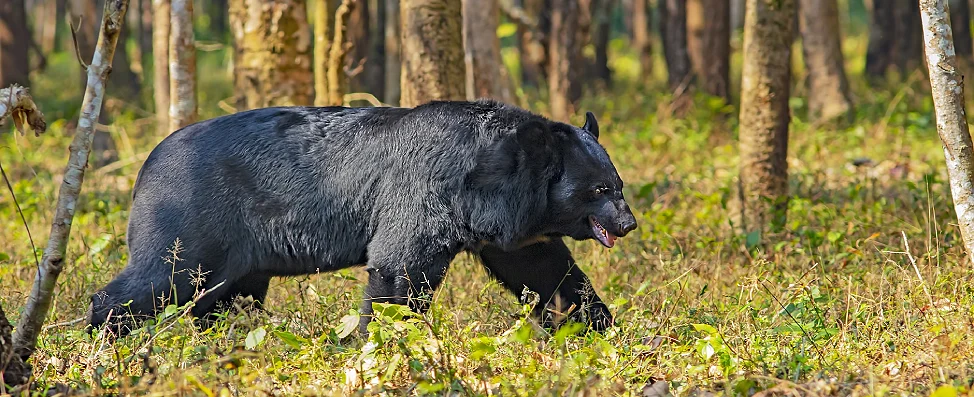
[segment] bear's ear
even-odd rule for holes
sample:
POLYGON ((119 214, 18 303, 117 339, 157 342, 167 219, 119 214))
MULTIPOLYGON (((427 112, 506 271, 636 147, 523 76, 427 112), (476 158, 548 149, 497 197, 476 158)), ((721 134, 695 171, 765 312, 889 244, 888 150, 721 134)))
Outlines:
POLYGON ((594 137, 598 140, 599 134, 599 128, 598 123, 594 114, 590 111, 586 113, 586 117, 585 122, 582 128, 588 132, 594 137))
POLYGON ((524 152, 530 155, 538 155, 550 152, 553 139, 550 127, 542 121, 535 119, 524 122, 517 127, 515 136, 518 144, 524 152))

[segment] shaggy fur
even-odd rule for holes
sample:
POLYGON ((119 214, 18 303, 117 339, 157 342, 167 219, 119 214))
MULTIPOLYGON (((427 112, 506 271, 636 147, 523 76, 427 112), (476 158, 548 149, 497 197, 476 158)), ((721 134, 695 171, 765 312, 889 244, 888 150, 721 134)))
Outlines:
POLYGON ((192 312, 197 316, 212 312, 217 304, 245 294, 263 301, 271 277, 320 273, 366 264, 369 276, 362 308, 364 326, 368 323, 373 301, 409 304, 419 312, 426 308, 419 296, 436 289, 454 256, 465 249, 481 257, 490 273, 516 294, 526 287, 540 294, 539 316, 554 304, 577 307, 576 317, 600 330, 612 324, 612 317, 574 261, 560 237, 593 238, 589 215, 618 237, 637 227, 621 193, 622 183, 604 149, 597 143, 598 127, 590 113, 584 129, 550 121, 518 108, 490 101, 471 102, 434 102, 414 108, 277 107, 236 113, 186 126, 163 140, 147 158, 136 180, 127 236, 130 253, 128 266, 109 284, 92 296, 89 323, 93 328, 108 325, 121 333, 169 303, 184 304, 198 291, 222 285, 198 301, 192 312), (167 250, 178 239, 183 247, 179 261, 166 261, 167 250))

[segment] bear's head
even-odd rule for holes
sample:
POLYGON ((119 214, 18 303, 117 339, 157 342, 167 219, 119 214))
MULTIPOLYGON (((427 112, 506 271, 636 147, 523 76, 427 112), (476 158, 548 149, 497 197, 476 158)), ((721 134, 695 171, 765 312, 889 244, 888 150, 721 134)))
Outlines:
POLYGON ((516 135, 519 146, 527 154, 528 162, 548 165, 547 169, 554 170, 548 179, 545 223, 538 232, 553 236, 567 236, 577 240, 595 239, 608 248, 612 248, 617 238, 625 236, 637 227, 637 223, 623 195, 623 183, 606 151, 598 141, 599 126, 593 113, 587 111, 585 124, 581 128, 562 123, 534 120, 525 123, 518 127, 516 135))

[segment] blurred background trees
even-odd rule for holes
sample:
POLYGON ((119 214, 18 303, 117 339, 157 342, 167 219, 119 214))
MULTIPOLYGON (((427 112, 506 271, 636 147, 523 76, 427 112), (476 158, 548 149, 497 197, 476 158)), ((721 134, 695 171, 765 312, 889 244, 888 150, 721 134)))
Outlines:
MULTIPOLYGON (((865 84, 878 88, 913 82, 925 87, 919 10, 916 0, 800 0, 782 14, 774 4, 774 18, 759 11, 768 1, 712 0, 133 0, 112 70, 103 125, 118 117, 142 117, 160 136, 199 118, 265 106, 288 105, 413 106, 429 100, 491 98, 524 106, 562 121, 576 120, 586 102, 612 91, 616 82, 672 100, 668 109, 646 109, 663 117, 682 117, 689 108, 709 108, 728 134, 739 134, 743 147, 786 153, 787 128, 792 112, 820 123, 849 123, 856 111, 852 87, 865 84), (744 144, 769 127, 755 127, 751 114, 774 117, 775 138, 744 144), (847 40, 849 34, 865 38, 854 45, 847 40), (765 48, 773 40, 777 49, 765 48), (764 94, 748 91, 756 87, 764 94)), ((63 83, 81 88, 85 82, 76 58, 90 58, 102 0, 11 0, 0 2, 0 85, 29 84, 31 76, 54 64, 79 71, 63 83)), ((950 0, 950 16, 960 65, 967 71, 974 63, 968 0, 950 0)), ((118 160, 116 137, 103 128, 97 131, 94 166, 118 160)), ((758 168, 783 174, 784 161, 776 160, 758 168)))

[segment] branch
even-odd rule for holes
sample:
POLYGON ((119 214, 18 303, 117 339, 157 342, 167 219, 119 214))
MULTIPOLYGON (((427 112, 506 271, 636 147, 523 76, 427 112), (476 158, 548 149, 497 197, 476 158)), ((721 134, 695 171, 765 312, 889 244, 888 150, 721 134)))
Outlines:
POLYGON ((12 116, 16 127, 21 134, 25 133, 25 125, 34 131, 36 137, 46 131, 47 126, 42 113, 38 109, 29 93, 27 88, 14 84, 7 88, 0 89, 0 122, 3 122, 8 116, 12 116))
POLYGON ((538 21, 529 15, 523 8, 516 5, 511 0, 501 0, 499 5, 503 13, 510 18, 517 24, 528 28, 534 30, 538 28, 538 21))
POLYGON ((76 210, 94 134, 94 129, 104 100, 105 86, 128 5, 128 0, 106 0, 97 46, 87 70, 87 85, 76 132, 70 147, 70 155, 59 192, 57 204, 47 247, 45 251, 30 294, 18 323, 13 342, 16 353, 26 360, 34 351, 37 339, 50 309, 57 280, 64 266, 64 259, 72 222, 76 210))
POLYGON ((345 80, 343 64, 346 54, 352 47, 352 43, 344 43, 344 31, 351 12, 354 8, 358 0, 343 0, 336 12, 334 31, 334 37, 330 49, 327 74, 328 74, 329 105, 340 106, 344 102, 345 80))

